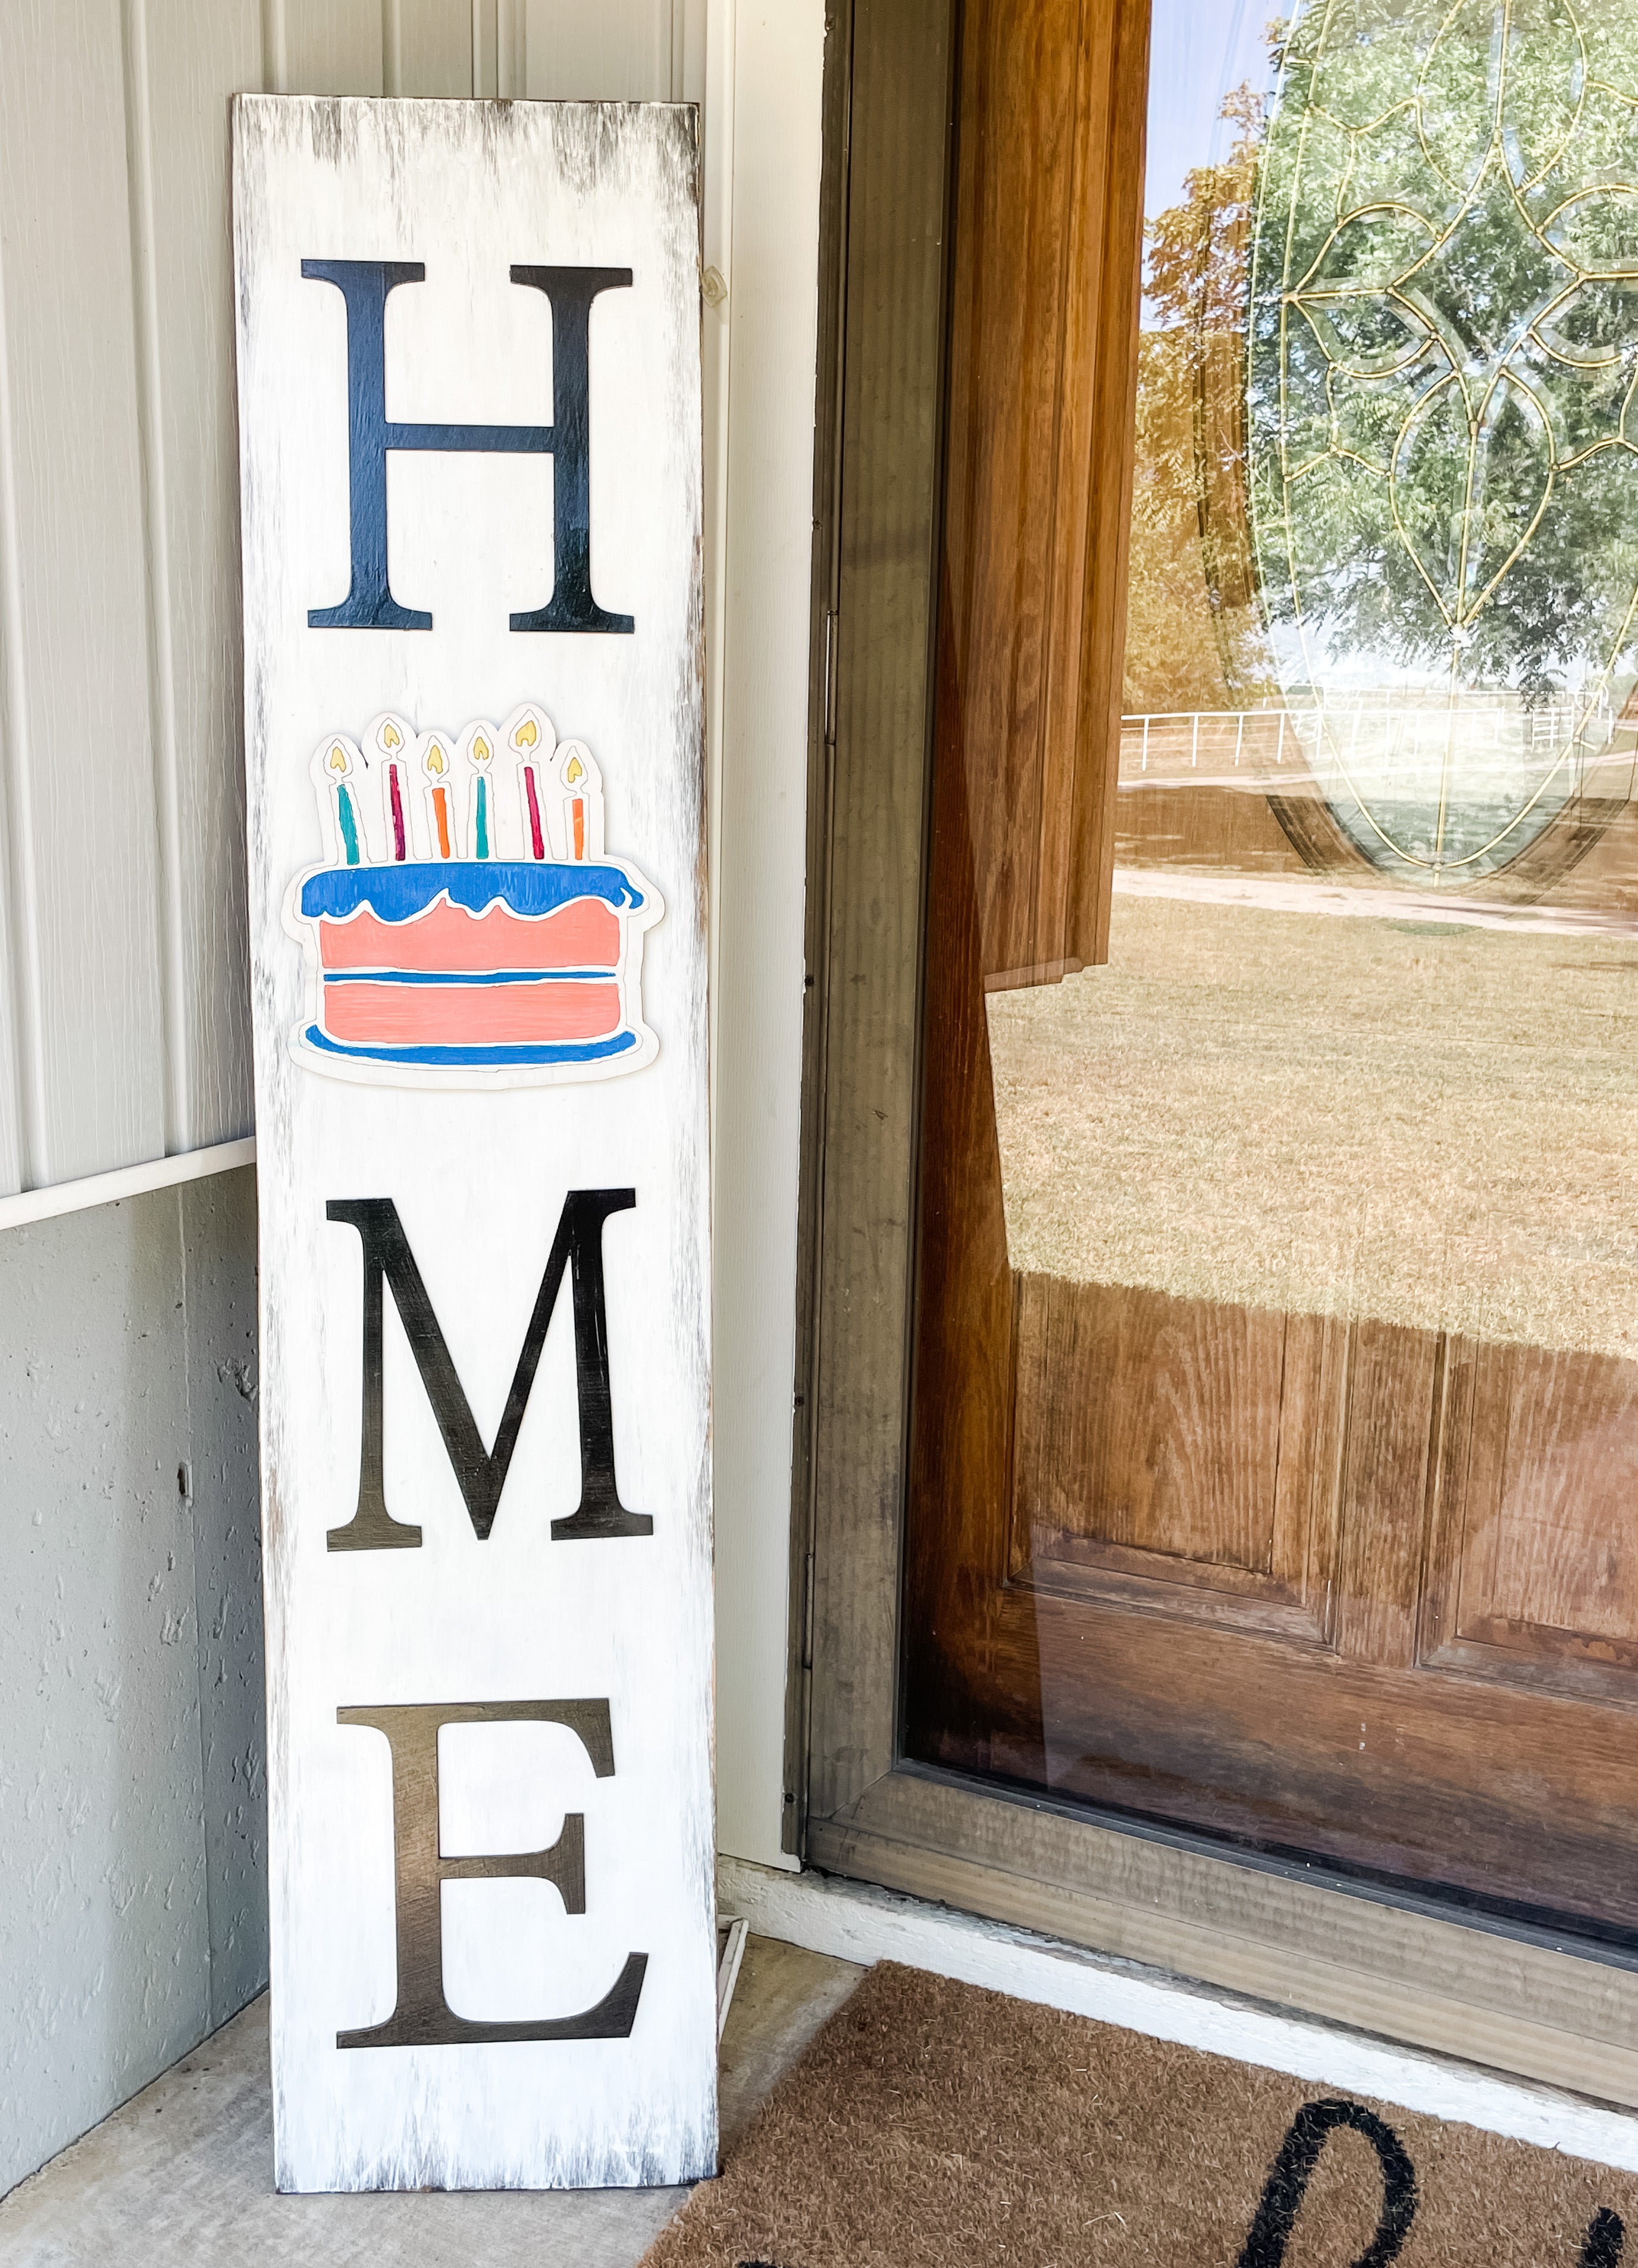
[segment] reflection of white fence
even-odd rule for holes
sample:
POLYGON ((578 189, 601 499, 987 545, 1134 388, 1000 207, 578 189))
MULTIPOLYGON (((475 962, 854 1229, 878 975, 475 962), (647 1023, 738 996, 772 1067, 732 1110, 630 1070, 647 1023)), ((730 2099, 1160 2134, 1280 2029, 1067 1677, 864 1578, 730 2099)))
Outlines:
POLYGON ((1372 701, 1223 711, 1152 712, 1123 716, 1119 769, 1122 781, 1199 771, 1203 759, 1208 772, 1279 773, 1293 764, 1310 772, 1364 768, 1379 778, 1390 773, 1414 777, 1455 761, 1468 779, 1489 774, 1516 779, 1521 769, 1545 773, 1568 755, 1579 767, 1632 764, 1638 747, 1638 720, 1613 716, 1607 697, 1590 706, 1566 702, 1528 707, 1513 696, 1474 695, 1455 706, 1441 702, 1372 701))
POLYGON ((1243 758, 1248 723, 1254 730, 1278 725, 1273 759, 1277 764, 1284 762, 1286 736, 1291 713, 1282 707, 1279 711, 1166 712, 1122 716, 1122 770, 1125 767, 1127 738, 1133 729, 1140 729, 1140 772, 1148 772, 1152 727, 1173 728, 1173 732, 1188 734, 1190 767, 1198 768, 1202 722, 1209 727, 1233 727, 1233 762, 1237 768, 1243 758))

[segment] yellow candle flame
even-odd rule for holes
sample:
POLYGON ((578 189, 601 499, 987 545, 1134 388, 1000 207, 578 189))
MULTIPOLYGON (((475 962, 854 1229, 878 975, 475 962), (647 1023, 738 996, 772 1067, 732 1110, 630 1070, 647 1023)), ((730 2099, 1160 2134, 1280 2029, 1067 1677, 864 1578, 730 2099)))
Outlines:
POLYGON ((332 746, 328 760, 329 769, 337 775, 344 775, 348 769, 348 758, 343 747, 338 743, 332 746))
POLYGON ((381 735, 381 740, 383 747, 388 749, 395 748, 401 745, 401 736, 395 726, 389 722, 384 726, 381 735))
POLYGON ((429 749, 426 759, 426 769, 432 774, 441 776, 446 768, 446 761, 440 745, 434 741, 429 749))
POLYGON ((481 763, 488 762, 491 755, 491 749, 486 740, 480 734, 474 740, 471 747, 471 755, 474 762, 481 763))
POLYGON ((585 776, 584 769, 578 756, 572 756, 565 769, 564 775, 565 781, 571 785, 577 784, 585 776))
POLYGON ((513 737, 514 745, 520 747, 533 747, 538 740, 538 729, 533 718, 527 719, 518 726, 513 737))

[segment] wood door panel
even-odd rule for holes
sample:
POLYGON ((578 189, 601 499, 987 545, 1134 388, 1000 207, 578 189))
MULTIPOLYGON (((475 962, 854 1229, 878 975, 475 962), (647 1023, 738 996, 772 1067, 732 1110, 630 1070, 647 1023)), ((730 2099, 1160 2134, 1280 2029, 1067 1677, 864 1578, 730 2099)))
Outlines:
POLYGON ((1502 1433, 1507 1451, 1494 1519, 1497 1543, 1489 1599, 1472 1602, 1479 1616, 1590 1637, 1638 1643, 1638 1535, 1625 1520, 1612 1527, 1611 1513, 1638 1504, 1638 1366, 1608 1358, 1528 1349, 1509 1349, 1496 1404, 1475 1410, 1475 1424, 1502 1433))
POLYGON ((1122 865, 1218 869, 1242 876, 1264 873, 1305 874, 1312 871, 1272 811, 1266 795, 1257 790, 1220 786, 1121 785, 1117 804, 1116 858, 1122 865))
POLYGON ((935 1732, 912 1724, 913 1755, 952 1769, 1029 1779, 1058 1795, 1195 1825, 1266 1849, 1308 1852, 1343 1866, 1638 1930, 1638 1817, 1629 1722, 1597 1705, 1501 1685, 1380 1668, 1237 1629, 1171 1629, 1110 1607, 1013 1587, 993 1596, 985 1625, 984 1692, 963 1719, 953 1715, 935 1732))
POLYGON ((1011 1574, 1040 1585, 1188 1614, 1215 1613, 1318 1642, 1329 1638, 1337 1568, 1338 1457, 1345 1333, 1322 1319, 1180 1300, 1145 1288, 1076 1284, 1027 1272, 1015 1276, 1016 1389, 1011 1574))
POLYGON ((1437 1509, 1425 1609, 1422 1659, 1428 1665, 1631 1705, 1638 1703, 1638 1364, 1577 1351, 1487 1344, 1460 1338, 1450 1344, 1437 1509))
POLYGON ((1049 983, 1106 955, 1116 744, 1118 738, 1131 468, 1125 445, 1135 399, 1147 0, 970 0, 963 18, 942 568, 963 679, 966 746, 973 756, 968 788, 984 969, 992 983, 1049 983))
POLYGON ((1442 1378, 1442 1336, 1365 1318, 1354 1324, 1351 1335, 1343 1506, 1343 1549, 1337 1641, 1340 1652, 1362 1662, 1409 1667, 1416 1661, 1420 1607, 1435 1448, 1435 1418, 1442 1378))

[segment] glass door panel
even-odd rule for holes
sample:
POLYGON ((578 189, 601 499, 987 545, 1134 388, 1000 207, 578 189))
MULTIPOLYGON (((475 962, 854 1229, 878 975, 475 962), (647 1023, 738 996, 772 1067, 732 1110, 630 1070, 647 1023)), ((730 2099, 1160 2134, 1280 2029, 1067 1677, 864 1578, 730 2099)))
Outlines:
MULTIPOLYGON (((910 1756, 1607 1936, 1638 1928, 1638 39, 1620 0, 1308 0, 1270 32, 1246 0, 1154 0, 1142 275, 1127 297, 1078 8, 973 4, 963 27, 927 960, 919 1248, 902 1741, 910 1756)), ((1109 55, 1110 118, 1136 95, 1109 55)))

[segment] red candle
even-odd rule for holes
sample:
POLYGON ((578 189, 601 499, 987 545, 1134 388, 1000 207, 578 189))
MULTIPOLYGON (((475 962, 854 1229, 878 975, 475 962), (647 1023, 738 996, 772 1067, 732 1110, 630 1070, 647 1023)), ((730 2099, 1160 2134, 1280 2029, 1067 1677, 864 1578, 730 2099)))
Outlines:
POLYGON ((546 852, 537 789, 535 767, 527 762, 523 768, 523 774, 533 858, 543 862, 546 852))
POLYGON ((391 763, 388 771, 389 797, 395 862, 407 863, 407 846, 405 821, 402 792, 400 767, 395 763, 391 763))

